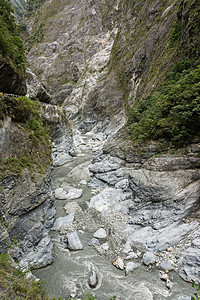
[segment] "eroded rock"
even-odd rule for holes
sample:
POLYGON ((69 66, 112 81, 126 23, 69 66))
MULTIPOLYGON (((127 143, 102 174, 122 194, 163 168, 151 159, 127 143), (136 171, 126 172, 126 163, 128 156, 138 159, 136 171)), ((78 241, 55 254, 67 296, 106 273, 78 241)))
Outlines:
POLYGON ((67 235, 67 246, 69 250, 74 251, 82 250, 83 249, 83 245, 80 240, 78 235, 77 231, 75 231, 67 235))
POLYGON ((93 238, 102 239, 107 237, 107 234, 104 228, 101 228, 99 229, 95 232, 93 236, 95 237, 93 238))
POLYGON ((59 230, 61 226, 66 225, 73 223, 74 219, 74 213, 71 213, 65 217, 59 217, 55 222, 53 228, 55 230, 59 230))
POLYGON ((154 264, 156 261, 156 256, 151 252, 146 252, 143 256, 143 263, 146 265, 154 264))
POLYGON ((125 267, 123 259, 120 257, 116 257, 118 258, 115 258, 112 262, 113 265, 117 268, 121 270, 124 270, 125 267))
POLYGON ((91 288, 95 288, 97 286, 98 282, 98 278, 97 274, 93 269, 90 274, 89 281, 89 285, 91 288))
POLYGON ((127 275, 131 272, 133 272, 137 267, 138 269, 139 264, 138 263, 130 262, 126 264, 125 271, 126 275, 127 275))

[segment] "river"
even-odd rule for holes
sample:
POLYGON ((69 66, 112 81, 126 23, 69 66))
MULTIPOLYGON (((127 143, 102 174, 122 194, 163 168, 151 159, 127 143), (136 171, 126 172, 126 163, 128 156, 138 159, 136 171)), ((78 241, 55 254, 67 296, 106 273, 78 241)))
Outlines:
MULTIPOLYGON (((79 183, 84 179, 88 180, 88 172, 87 168, 92 158, 92 155, 102 147, 102 141, 94 140, 92 135, 82 135, 77 134, 74 138, 75 152, 75 156, 63 165, 54 167, 52 174, 52 186, 54 190, 67 185, 83 190, 82 196, 75 200, 56 200, 57 218, 67 216, 64 207, 67 204, 76 202, 85 214, 89 224, 92 221, 96 222, 96 226, 92 223, 90 230, 87 226, 82 225, 82 229, 78 229, 78 234, 84 248, 79 251, 69 251, 62 239, 62 235, 57 231, 52 231, 51 235, 54 245, 54 261, 50 266, 32 271, 35 276, 46 281, 48 291, 51 297, 76 297, 81 299, 89 292, 100 300, 109 300, 116 295, 119 299, 126 300, 162 300, 166 299, 173 300, 181 299, 188 300, 194 292, 192 286, 181 279, 176 272, 170 272, 169 277, 173 284, 171 289, 167 288, 164 281, 160 280, 160 272, 156 266, 151 268, 140 263, 136 269, 125 277, 125 271, 117 269, 111 262, 112 256, 102 254, 86 243, 93 237, 94 228, 102 227, 107 230, 105 222, 101 223, 102 220, 91 215, 91 219, 87 209, 89 201, 94 192, 91 188, 86 185, 85 182, 79 183), (90 274, 93 269, 97 275, 98 281, 97 287, 91 289, 88 283, 90 274), (184 294, 185 298, 181 298, 184 294)), ((100 243, 105 243, 107 239, 103 239, 100 243)), ((75 214, 75 221, 79 222, 76 218, 75 214)))

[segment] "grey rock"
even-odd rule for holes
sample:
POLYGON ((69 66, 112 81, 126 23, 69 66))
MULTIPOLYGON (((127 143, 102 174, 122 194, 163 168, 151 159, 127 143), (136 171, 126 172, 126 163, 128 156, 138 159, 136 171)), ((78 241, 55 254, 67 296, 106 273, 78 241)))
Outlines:
POLYGON ((64 190, 63 188, 57 188, 55 191, 55 198, 60 200, 67 199, 65 198, 67 194, 64 190))
POLYGON ((106 243, 108 242, 104 243, 100 246, 100 253, 101 251, 101 250, 106 251, 108 251, 110 247, 108 243, 106 243))
POLYGON ((104 133, 100 132, 96 134, 95 133, 94 138, 100 141, 102 141, 106 138, 105 137, 104 133))
POLYGON ((78 183, 82 185, 87 185, 87 181, 86 180, 82 180, 78 183))
POLYGON ((159 267, 161 267, 159 268, 165 271, 168 271, 166 270, 171 271, 174 269, 170 262, 164 260, 163 262, 162 260, 162 262, 159 267))
POLYGON ((92 164, 89 167, 90 172, 95 173, 103 173, 110 172, 116 170, 120 168, 123 161, 117 158, 110 157, 106 157, 103 161, 92 164))
POLYGON ((53 230, 59 230, 60 227, 64 225, 72 224, 74 220, 74 213, 71 213, 65 217, 59 217, 55 222, 53 228, 53 230))
POLYGON ((44 87, 39 81, 37 78, 37 76, 29 69, 27 69, 27 78, 26 76, 27 82, 27 92, 26 96, 32 98, 38 98, 41 102, 45 102, 48 103, 51 101, 51 97, 50 95, 44 87))
POLYGON ((98 278, 97 273, 93 270, 92 269, 89 279, 89 285, 91 288, 95 288, 97 286, 98 282, 98 278))
POLYGON ((38 247, 32 247, 30 250, 30 247, 24 256, 20 261, 20 265, 22 269, 26 269, 30 265, 35 267, 36 268, 40 268, 52 263, 53 261, 53 255, 52 257, 53 251, 53 244, 49 236, 47 234, 43 237, 42 237, 37 246, 38 247))
POLYGON ((180 224, 177 222, 175 222, 159 230, 154 230, 151 226, 147 226, 140 229, 136 231, 131 235, 128 238, 124 248, 124 252, 127 253, 131 251, 131 244, 134 240, 134 242, 139 242, 143 244, 147 247, 147 249, 159 251, 165 251, 169 246, 173 246, 179 243, 181 239, 182 239, 187 235, 193 231, 197 226, 197 223, 195 222, 188 223, 184 224, 180 224))
POLYGON ((2 247, 5 241, 8 246, 13 239, 18 243, 15 247, 11 247, 10 252, 13 258, 21 260, 23 268, 27 267, 30 263, 34 267, 43 267, 53 261, 52 253, 53 245, 51 240, 48 234, 55 220, 56 214, 55 205, 54 203, 55 199, 52 192, 48 176, 44 177, 38 174, 35 178, 35 182, 28 171, 24 170, 20 176, 12 175, 8 176, 1 181, 2 189, 0 193, 1 197, 1 211, 6 210, 9 214, 6 213, 6 219, 7 227, 2 232, 3 236, 1 241, 2 247), (9 233, 7 236, 6 232, 9 233))
POLYGON ((138 258, 137 254, 133 252, 129 252, 128 256, 124 259, 127 260, 129 260, 138 258))
POLYGON ((82 195, 83 191, 82 189, 72 188, 72 187, 67 190, 69 191, 65 191, 63 188, 59 188, 55 190, 55 197, 59 200, 71 200, 80 198, 82 195))
POLYGON ((169 280, 167 280, 166 282, 166 286, 169 290, 170 289, 173 287, 173 283, 169 280))
POLYGON ((91 178, 90 173, 88 169, 88 162, 81 164, 77 166, 70 171, 68 175, 68 177, 75 181, 79 181, 79 180, 85 184, 87 184, 87 181, 90 181, 91 178))
POLYGON ((143 263, 146 265, 154 264, 156 261, 156 256, 151 252, 146 252, 143 256, 143 263))
POLYGON ((147 249, 145 245, 143 243, 136 241, 132 241, 131 244, 131 249, 133 249, 135 251, 139 251, 143 253, 145 253, 147 249))
POLYGON ((118 189, 123 189, 121 190, 126 191, 130 189, 129 184, 129 180, 128 179, 124 179, 120 181, 115 184, 115 188, 118 189))
POLYGON ((77 231, 75 231, 67 235, 67 246, 69 250, 74 251, 82 250, 83 248, 83 246, 79 238, 77 231))
POLYGON ((200 240, 199 236, 200 231, 198 229, 196 232, 196 238, 194 232, 192 236, 194 239, 191 245, 185 250, 180 258, 179 263, 179 274, 184 280, 188 281, 192 281, 199 282, 200 280, 200 240))
POLYGON ((93 188, 91 189, 102 188, 108 187, 107 183, 106 183, 101 180, 96 178, 97 177, 92 177, 91 181, 88 183, 88 187, 93 188))
POLYGON ((95 177, 107 183, 112 186, 117 184, 118 182, 124 180, 122 179, 126 176, 125 171, 125 169, 123 168, 122 168, 112 171, 104 173, 101 173, 95 174, 95 177))
POLYGON ((139 264, 137 263, 130 262, 126 264, 125 273, 128 274, 131 272, 133 272, 137 267, 138 269, 139 264))
POLYGON ((72 160, 72 158, 70 154, 68 153, 58 153, 54 159, 53 160, 53 165, 56 166, 63 166, 63 165, 71 160, 72 160))
POLYGON ((89 205, 89 207, 93 207, 98 211, 104 213, 108 213, 114 211, 119 211, 121 208, 121 206, 117 207, 119 208, 117 209, 116 205, 121 202, 132 196, 128 193, 126 193, 124 194, 122 190, 118 189, 110 188, 105 188, 104 190, 97 195, 91 198, 89 205))
POLYGON ((66 200, 71 200, 80 198, 82 195, 83 191, 82 189, 70 188, 66 196, 66 200))
POLYGON ((107 234, 104 228, 101 228, 99 229, 95 232, 93 236, 95 237, 93 238, 102 239, 107 237, 107 234))
POLYGON ((100 246, 100 243, 98 239, 94 238, 93 238, 87 242, 87 245, 92 246, 96 247, 94 246, 100 246))

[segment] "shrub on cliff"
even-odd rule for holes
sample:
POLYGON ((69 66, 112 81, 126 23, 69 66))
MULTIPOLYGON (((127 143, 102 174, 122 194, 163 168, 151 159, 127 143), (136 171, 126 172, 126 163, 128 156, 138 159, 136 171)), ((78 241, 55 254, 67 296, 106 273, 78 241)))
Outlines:
POLYGON ((151 140, 166 139, 166 140, 179 145, 190 143, 195 137, 199 136, 200 118, 200 64, 193 69, 188 69, 185 67, 191 65, 191 62, 187 64, 186 62, 180 62, 175 65, 172 71, 167 78, 164 84, 155 92, 150 96, 140 102, 137 106, 137 103, 132 109, 129 116, 129 123, 134 139, 143 140, 151 140))
POLYGON ((13 263, 8 254, 0 254, 0 299, 28 299, 41 300, 45 300, 49 299, 46 289, 44 285, 41 281, 37 282, 34 280, 26 277, 26 273, 23 273, 19 266, 15 267, 13 263))
POLYGON ((0 96, 0 123, 1 127, 4 126, 4 120, 8 117, 10 117, 12 122, 11 128, 9 134, 9 144, 3 154, 0 152, 0 177, 4 177, 6 174, 10 174, 20 173, 24 168, 28 168, 32 172, 46 173, 51 163, 51 146, 47 124, 45 124, 41 115, 40 109, 41 103, 37 100, 32 100, 26 97, 18 97, 18 98, 6 96, 0 96))
POLYGON ((8 60, 23 77, 25 76, 26 62, 23 43, 17 33, 17 26, 15 22, 14 14, 14 11, 9 1, 7 0, 0 0, 0 55, 1 59, 5 59, 8 60))

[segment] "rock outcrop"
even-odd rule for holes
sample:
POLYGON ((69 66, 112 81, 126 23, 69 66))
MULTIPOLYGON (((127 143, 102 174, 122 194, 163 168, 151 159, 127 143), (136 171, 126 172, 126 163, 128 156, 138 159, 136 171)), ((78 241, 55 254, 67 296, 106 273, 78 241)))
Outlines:
POLYGON ((34 73, 32 73, 30 69, 27 69, 26 76, 27 77, 26 80, 27 91, 26 96, 32 98, 37 98, 42 102, 48 103, 51 101, 51 97, 44 87, 39 81, 34 73))
POLYGON ((36 143, 35 146, 29 139, 29 132, 17 123, 13 123, 8 116, 1 124, 0 133, 1 181, 0 203, 1 227, 1 247, 0 252, 9 251, 15 259, 20 259, 23 268, 27 267, 31 265, 34 267, 41 267, 52 262, 52 249, 53 245, 48 234, 55 220, 55 214, 54 195, 51 188, 50 179, 50 156, 43 144, 43 154, 39 153, 41 145, 36 143), (34 155, 41 167, 43 166, 43 174, 36 163, 30 170, 30 166, 27 155, 24 159, 24 166, 23 159, 27 152, 34 152, 34 155))
POLYGON ((14 68, 10 63, 5 60, 2 60, 0 57, 0 92, 7 93, 9 93, 19 95, 25 95, 26 93, 26 85, 25 78, 22 77, 14 68))
POLYGON ((98 130, 105 131, 111 121, 113 122, 113 129, 121 126, 125 120, 125 111, 134 103, 135 99, 143 98, 149 95, 162 83, 165 76, 180 55, 174 42, 175 48, 170 46, 170 36, 178 19, 183 20, 183 30, 186 37, 188 33, 187 15, 190 8, 176 1, 172 5, 171 1, 154 1, 144 0, 139 3, 130 0, 122 1, 115 0, 109 1, 92 1, 81 0, 75 1, 62 2, 59 6, 46 0, 40 9, 40 15, 34 15, 26 21, 29 34, 35 39, 39 36, 37 44, 33 42, 27 57, 32 71, 37 75, 41 82, 52 96, 52 103, 63 103, 68 117, 78 119, 79 128, 85 131, 89 131, 98 123, 98 130))
POLYGON ((127 142, 120 141, 120 137, 106 142, 102 150, 95 155, 89 169, 93 175, 89 186, 102 191, 90 199, 89 207, 94 208, 103 214, 111 215, 117 212, 129 216, 128 222, 130 226, 126 231, 129 235, 124 246, 123 252, 129 255, 134 250, 145 251, 144 260, 145 264, 154 263, 156 260, 155 253, 161 253, 173 248, 173 257, 182 257, 179 261, 180 275, 184 280, 190 280, 199 281, 198 271, 199 267, 199 220, 200 176, 200 172, 198 167, 199 161, 198 153, 199 149, 199 144, 191 145, 188 149, 187 155, 180 152, 175 155, 169 154, 153 155, 159 152, 159 146, 154 144, 140 150, 127 142))

